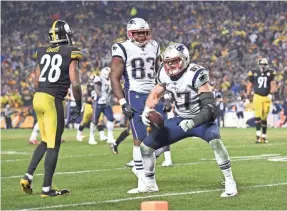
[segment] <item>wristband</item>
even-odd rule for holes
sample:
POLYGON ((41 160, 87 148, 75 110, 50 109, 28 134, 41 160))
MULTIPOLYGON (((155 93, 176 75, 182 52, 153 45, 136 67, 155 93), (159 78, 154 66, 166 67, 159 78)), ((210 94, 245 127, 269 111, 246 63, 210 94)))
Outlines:
POLYGON ((119 103, 121 106, 127 103, 125 98, 121 98, 119 101, 119 103))

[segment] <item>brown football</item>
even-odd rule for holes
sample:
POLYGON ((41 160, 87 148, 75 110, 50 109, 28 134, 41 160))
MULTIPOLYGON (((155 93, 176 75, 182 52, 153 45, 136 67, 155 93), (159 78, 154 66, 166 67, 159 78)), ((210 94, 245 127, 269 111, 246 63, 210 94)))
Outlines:
POLYGON ((150 125, 153 126, 161 128, 165 127, 164 126, 164 120, 162 116, 159 112, 155 111, 150 111, 149 114, 150 125))

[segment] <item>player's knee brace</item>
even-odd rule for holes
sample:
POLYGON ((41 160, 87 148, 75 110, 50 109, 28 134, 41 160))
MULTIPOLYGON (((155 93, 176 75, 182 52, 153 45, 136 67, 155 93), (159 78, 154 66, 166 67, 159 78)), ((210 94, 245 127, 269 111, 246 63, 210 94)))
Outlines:
POLYGON ((148 155, 154 152, 155 150, 152 148, 146 145, 142 142, 140 146, 143 157, 144 155, 148 155))

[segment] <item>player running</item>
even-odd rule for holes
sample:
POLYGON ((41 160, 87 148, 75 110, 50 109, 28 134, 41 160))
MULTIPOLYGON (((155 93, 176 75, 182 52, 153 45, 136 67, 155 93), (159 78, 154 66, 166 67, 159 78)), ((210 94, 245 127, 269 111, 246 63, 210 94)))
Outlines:
POLYGON ((69 193, 70 191, 65 189, 59 190, 52 188, 52 183, 53 177, 56 167, 61 141, 61 137, 64 130, 64 112, 63 101, 72 82, 72 89, 76 103, 76 110, 71 118, 73 120, 79 117, 81 108, 81 88, 79 78, 79 74, 77 69, 79 61, 82 57, 82 53, 80 49, 72 46, 72 33, 68 24, 62 20, 58 20, 53 23, 48 35, 49 35, 51 45, 47 47, 40 47, 37 52, 37 59, 35 87, 37 87, 33 100, 33 106, 36 113, 42 140, 35 150, 33 156, 26 173, 20 181, 20 184, 23 191, 29 194, 32 194, 32 188, 33 174, 46 151, 44 166, 45 171, 41 197, 51 197, 64 195, 69 193))
POLYGON ((155 179, 155 160, 154 151, 160 148, 174 143, 188 137, 199 137, 208 143, 214 151, 216 160, 225 178, 225 190, 220 197, 230 197, 238 194, 235 182, 231 171, 230 158, 226 149, 221 140, 218 125, 214 122, 217 116, 217 111, 215 99, 208 83, 209 79, 207 70, 201 66, 190 62, 189 53, 188 49, 182 44, 171 44, 165 51, 163 59, 163 65, 158 73, 158 83, 151 92, 146 102, 145 108, 142 114, 142 120, 148 127, 150 124, 148 117, 150 111, 154 109, 162 94, 167 90, 173 97, 175 104, 175 117, 169 119, 164 122, 164 127, 160 130, 153 127, 149 135, 146 137, 141 145, 144 165, 144 172, 138 175, 138 187, 127 192, 129 193, 152 192, 159 190, 155 179))
POLYGON ((275 75, 275 70, 271 69, 268 65, 268 60, 265 58, 263 58, 258 61, 259 68, 252 70, 248 72, 249 82, 247 86, 247 94, 249 97, 254 86, 254 94, 253 99, 255 119, 256 129, 256 143, 268 143, 267 136, 267 119, 270 108, 273 93, 276 92, 276 83, 274 79, 275 75), (261 126, 262 128, 262 136, 261 133, 261 126))

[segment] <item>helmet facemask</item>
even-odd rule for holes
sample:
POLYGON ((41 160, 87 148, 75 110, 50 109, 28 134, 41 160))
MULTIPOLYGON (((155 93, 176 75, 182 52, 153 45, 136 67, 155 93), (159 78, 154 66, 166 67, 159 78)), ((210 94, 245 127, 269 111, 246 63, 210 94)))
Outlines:
POLYGON ((146 45, 151 39, 151 35, 150 30, 149 30, 143 29, 145 30, 132 30, 128 31, 128 34, 127 35, 129 39, 130 40, 140 47, 142 47, 146 45))
POLYGON ((185 61, 181 60, 183 59, 179 57, 174 57, 176 58, 172 58, 164 59, 163 61, 165 70, 167 74, 171 77, 177 76, 179 74, 184 70, 186 65, 185 66, 185 61))

